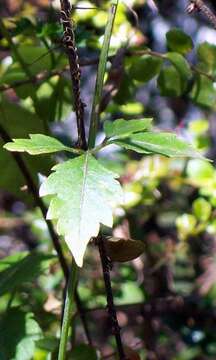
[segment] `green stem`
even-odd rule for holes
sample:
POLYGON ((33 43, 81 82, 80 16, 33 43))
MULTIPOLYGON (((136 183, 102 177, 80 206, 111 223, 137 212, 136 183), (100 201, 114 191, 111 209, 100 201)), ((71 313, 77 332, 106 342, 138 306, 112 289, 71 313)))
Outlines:
POLYGON ((89 140, 88 147, 93 148, 95 144, 95 141, 99 123, 99 107, 102 95, 104 80, 109 49, 111 36, 117 8, 118 4, 118 0, 113 0, 110 7, 108 19, 106 26, 102 48, 99 60, 99 62, 95 90, 92 107, 90 127, 89 136, 89 140))
POLYGON ((68 334, 71 321, 74 302, 74 295, 77 279, 78 268, 73 258, 71 270, 69 278, 67 287, 65 304, 64 309, 63 319, 61 331, 60 343, 58 356, 58 360, 65 360, 67 345, 68 334))

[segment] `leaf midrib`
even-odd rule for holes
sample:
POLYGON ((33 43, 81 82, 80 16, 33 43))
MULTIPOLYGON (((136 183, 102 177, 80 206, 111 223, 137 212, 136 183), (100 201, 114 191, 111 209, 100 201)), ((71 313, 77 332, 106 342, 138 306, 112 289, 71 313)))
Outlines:
POLYGON ((84 200, 86 192, 85 190, 87 178, 88 166, 88 161, 89 153, 87 150, 85 157, 86 155, 85 160, 83 168, 83 180, 81 188, 80 202, 79 211, 79 228, 78 235, 78 237, 80 241, 81 227, 82 217, 82 213, 84 205, 84 200))

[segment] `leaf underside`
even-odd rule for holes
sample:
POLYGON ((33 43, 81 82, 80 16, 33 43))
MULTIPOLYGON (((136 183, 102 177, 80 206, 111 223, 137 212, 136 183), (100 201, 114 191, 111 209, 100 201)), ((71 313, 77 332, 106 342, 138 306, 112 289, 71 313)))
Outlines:
POLYGON ((112 205, 121 202, 122 198, 122 191, 119 182, 114 179, 118 176, 103 167, 88 151, 85 154, 76 158, 53 167, 54 172, 45 180, 40 189, 40 196, 50 195, 54 195, 51 200, 47 216, 48 219, 57 219, 57 230, 59 234, 64 236, 67 244, 73 255, 78 266, 82 267, 83 261, 83 257, 88 243, 91 238, 97 236, 101 223, 111 228, 113 222, 112 209, 112 205))

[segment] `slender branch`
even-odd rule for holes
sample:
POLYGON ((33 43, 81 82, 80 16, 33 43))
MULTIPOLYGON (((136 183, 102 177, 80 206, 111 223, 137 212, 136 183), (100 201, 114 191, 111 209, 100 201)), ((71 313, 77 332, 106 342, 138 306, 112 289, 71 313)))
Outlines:
POLYGON ((113 27, 116 13, 118 4, 118 0, 113 0, 110 9, 107 23, 104 36, 104 40, 100 56, 98 69, 96 83, 92 107, 91 117, 90 124, 89 139, 88 144, 89 148, 94 148, 99 122, 99 114, 100 110, 99 107, 102 95, 106 66, 108 58, 108 54, 113 27))
POLYGON ((97 240, 100 256, 103 272, 104 281, 106 290, 107 302, 108 311, 109 315, 112 325, 114 336, 115 334, 116 343, 118 351, 119 359, 122 360, 126 360, 126 358, 123 347, 121 337, 119 324, 118 323, 116 311, 114 303, 112 289, 110 275, 110 262, 107 255, 103 237, 102 236, 98 236, 97 240))
MULTIPOLYGON (((12 89, 14 89, 20 86, 31 83, 35 84, 39 84, 47 80, 56 75, 60 76, 66 71, 68 71, 69 67, 67 66, 60 70, 53 70, 48 72, 46 71, 42 72, 31 78, 29 78, 22 80, 16 81, 10 84, 4 84, 0 85, 0 92, 3 92, 12 89)), ((149 49, 145 50, 141 50, 131 51, 129 48, 125 55, 129 57, 134 56, 150 55, 156 57, 160 58, 165 59, 165 54, 149 50, 149 49)), ((210 80, 214 82, 216 81, 216 77, 199 69, 195 66, 191 64, 190 63, 191 70, 195 73, 197 73, 206 77, 210 80)), ((97 65, 99 61, 99 59, 97 58, 89 59, 83 58, 85 59, 80 59, 80 65, 81 67, 88 66, 97 65)), ((112 61, 115 56, 116 55, 112 56, 109 56, 107 60, 112 61)))
POLYGON ((78 268, 73 258, 71 269, 70 276, 68 280, 66 296, 66 298, 64 306, 64 312, 61 333, 59 351, 58 356, 58 360, 65 360, 67 345, 68 334, 72 316, 73 308, 73 302, 72 300, 74 296, 77 280, 77 279, 78 268))
POLYGON ((196 11, 200 11, 209 21, 213 26, 216 30, 216 16, 204 2, 203 0, 189 0, 189 4, 187 8, 188 13, 190 14, 195 12, 196 11))
POLYGON ((75 37, 74 33, 73 24, 70 17, 71 12, 71 8, 69 0, 60 0, 61 8, 61 21, 63 25, 64 31, 64 36, 63 40, 67 51, 69 63, 71 80, 72 81, 74 104, 75 110, 77 123, 78 137, 78 147, 79 147, 85 150, 87 146, 85 134, 84 119, 84 104, 81 99, 80 88, 80 78, 81 74, 79 65, 79 61, 75 41, 75 37))

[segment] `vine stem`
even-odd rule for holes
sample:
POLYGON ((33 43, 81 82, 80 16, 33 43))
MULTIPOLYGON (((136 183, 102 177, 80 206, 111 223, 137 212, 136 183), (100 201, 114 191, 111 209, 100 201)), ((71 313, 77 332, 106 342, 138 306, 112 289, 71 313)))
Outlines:
POLYGON ((106 291, 108 311, 112 326, 112 330, 115 336, 116 342, 119 358, 121 360, 126 360, 126 358, 121 338, 120 329, 118 322, 115 305, 114 306, 114 301, 111 282, 110 274, 110 270, 111 264, 106 252, 106 250, 103 237, 102 236, 98 236, 97 240, 100 256, 103 272, 104 282, 106 291))
POLYGON ((102 48, 99 60, 98 70, 97 74, 95 90, 94 94, 91 114, 89 135, 88 146, 89 148, 93 148, 95 144, 96 136, 98 130, 99 120, 99 108, 102 95, 105 74, 107 61, 108 59, 108 55, 110 43, 114 22, 118 4, 118 0, 113 0, 110 7, 107 24, 106 26, 102 48))
POLYGON ((189 6, 188 4, 187 10, 189 14, 194 12, 198 10, 199 11, 206 17, 216 30, 216 16, 209 8, 204 2, 203 0, 189 0, 189 6))
POLYGON ((58 360, 65 360, 67 345, 68 334, 72 316, 73 308, 73 300, 77 281, 78 269, 78 268, 74 260, 74 258, 71 266, 71 270, 69 278, 67 283, 66 300, 65 298, 64 310, 62 326, 61 333, 59 351, 58 356, 58 360))
POLYGON ((82 101, 81 97, 80 84, 81 70, 80 72, 79 60, 76 46, 75 41, 74 27, 71 18, 71 6, 69 0, 60 0, 61 10, 61 21, 63 25, 64 33, 63 39, 67 53, 69 62, 70 74, 72 85, 72 94, 76 116, 78 137, 78 147, 79 147, 85 150, 87 149, 87 145, 86 141, 84 121, 84 109, 85 105, 82 101))

